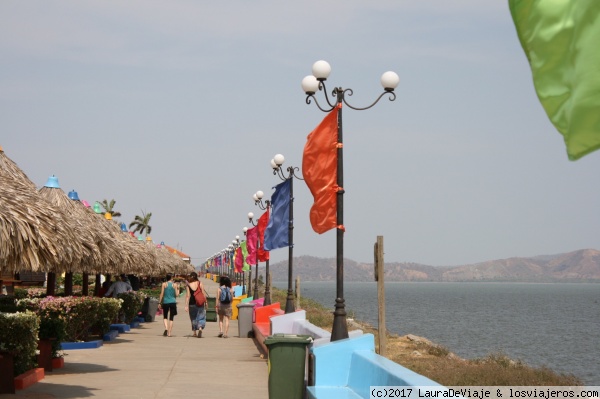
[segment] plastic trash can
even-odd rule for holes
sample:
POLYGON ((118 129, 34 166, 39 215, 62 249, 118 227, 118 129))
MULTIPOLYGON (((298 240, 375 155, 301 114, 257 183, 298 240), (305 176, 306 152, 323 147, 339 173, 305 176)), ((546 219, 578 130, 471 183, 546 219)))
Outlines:
POLYGON ((218 318, 217 316, 216 305, 216 297, 207 297, 206 322, 216 322, 218 318))
POLYGON ((306 347, 313 342, 313 338, 308 335, 282 334, 275 334, 266 338, 264 343, 268 348, 268 385, 269 399, 303 399, 305 396, 305 385, 304 381, 306 365, 306 347))
POLYGON ((253 327, 253 312, 255 304, 253 303, 237 303, 238 313, 238 330, 240 338, 247 338, 252 337, 253 327))
POLYGON ((146 297, 143 304, 141 312, 146 322, 151 322, 155 321, 156 311, 157 313, 158 307, 158 300, 154 298, 148 297, 146 297))

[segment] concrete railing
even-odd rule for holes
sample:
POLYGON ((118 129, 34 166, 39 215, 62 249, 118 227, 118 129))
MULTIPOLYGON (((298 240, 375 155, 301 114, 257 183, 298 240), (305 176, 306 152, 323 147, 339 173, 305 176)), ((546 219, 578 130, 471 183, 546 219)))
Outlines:
MULTIPOLYGON (((272 334, 279 333, 303 335, 309 335, 313 337, 313 342, 310 347, 316 347, 330 343, 331 336, 330 332, 309 322, 306 318, 306 311, 302 310, 299 310, 295 312, 274 317, 271 318, 272 334)), ((349 336, 352 337, 358 336, 363 334, 363 330, 354 330, 349 332, 349 336)))
POLYGON ((314 385, 307 387, 307 399, 370 398, 370 387, 375 386, 429 387, 434 386, 441 387, 441 385, 390 360, 375 353, 374 336, 370 334, 365 334, 360 336, 332 342, 326 345, 312 348, 311 352, 314 364, 312 368, 313 375, 308 379, 313 381, 314 385))
POLYGON ((272 335, 271 326, 271 319, 275 316, 283 315, 284 311, 280 309, 280 303, 276 302, 266 306, 262 306, 254 309, 253 333, 257 342, 261 347, 265 355, 268 354, 268 350, 264 342, 265 338, 272 335))

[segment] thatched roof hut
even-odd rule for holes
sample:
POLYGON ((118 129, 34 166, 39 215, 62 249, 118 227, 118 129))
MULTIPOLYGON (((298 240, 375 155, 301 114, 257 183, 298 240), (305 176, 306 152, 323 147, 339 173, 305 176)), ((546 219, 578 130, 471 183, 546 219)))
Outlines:
POLYGON ((146 274, 146 270, 152 267, 154 263, 154 258, 150 252, 139 246, 135 240, 123 231, 115 221, 107 220, 102 214, 95 214, 93 210, 86 208, 82 203, 78 204, 84 209, 110 238, 110 242, 114 245, 119 248, 119 255, 120 259, 114 259, 111 263, 110 268, 107 272, 115 274, 146 274))
POLYGON ((121 230, 117 223, 93 212, 79 201, 71 199, 58 187, 44 187, 38 192, 35 185, 17 165, 7 157, 0 146, 0 271, 14 271, 23 270, 53 272, 72 272, 121 274, 160 275, 167 271, 176 272, 183 272, 189 268, 187 264, 182 265, 171 257, 164 257, 163 251, 150 248, 121 230))
POLYGON ((14 181, 23 184, 33 190, 37 190, 36 186, 18 166, 17 164, 7 157, 3 150, 2 146, 0 146, 0 173, 8 177, 12 177, 14 181))
POLYGON ((45 186, 39 190, 40 196, 53 205, 60 209, 67 216, 67 221, 77 236, 81 240, 83 248, 83 255, 79 263, 70 271, 74 272, 91 273, 101 271, 105 256, 111 256, 111 254, 100 250, 100 244, 104 250, 106 246, 107 237, 101 233, 99 229, 92 225, 85 212, 81 211, 75 202, 59 187, 57 178, 51 176, 45 186))
POLYGON ((152 250, 156 255, 156 260, 155 269, 158 275, 163 275, 167 273, 186 274, 194 270, 193 266, 184 261, 177 255, 170 252, 164 247, 155 245, 151 240, 150 237, 147 237, 146 244, 150 250, 152 250))
POLYGON ((60 210, 41 198, 37 192, 23 183, 16 182, 15 178, 0 172, 0 270, 14 272, 18 270, 41 271, 67 271, 83 257, 83 249, 80 241, 76 236, 60 210))

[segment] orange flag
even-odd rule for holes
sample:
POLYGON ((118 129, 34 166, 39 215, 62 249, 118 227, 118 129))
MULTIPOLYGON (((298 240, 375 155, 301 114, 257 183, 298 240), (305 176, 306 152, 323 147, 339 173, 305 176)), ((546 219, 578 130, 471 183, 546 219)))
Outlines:
POLYGON ((305 181, 314 198, 314 202, 310 212, 310 221, 314 231, 321 234, 337 226, 337 208, 336 197, 338 190, 337 180, 338 116, 339 107, 335 107, 308 136, 304 149, 302 164, 302 172, 305 181))

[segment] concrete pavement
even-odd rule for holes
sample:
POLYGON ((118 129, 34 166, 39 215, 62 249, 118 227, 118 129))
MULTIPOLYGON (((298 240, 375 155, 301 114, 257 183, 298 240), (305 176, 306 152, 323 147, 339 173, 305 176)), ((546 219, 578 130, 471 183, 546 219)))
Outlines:
MULTIPOLYGON (((134 329, 127 333, 121 333, 115 341, 107 342, 100 348, 65 351, 65 367, 47 373, 43 380, 13 395, 0 395, 0 398, 109 398, 113 399, 128 398, 187 398, 200 397, 204 399, 221 398, 268 399, 268 378, 267 361, 261 358, 253 339, 238 337, 237 320, 231 322, 228 339, 217 337, 219 331, 218 322, 208 322, 202 338, 193 338, 191 331, 191 324, 187 313, 184 309, 184 296, 178 299, 178 314, 175 318, 172 337, 163 337, 164 326, 160 315, 154 322, 140 324, 140 328, 134 329)), ((210 296, 214 296, 218 285, 211 280, 201 279, 210 296)))

